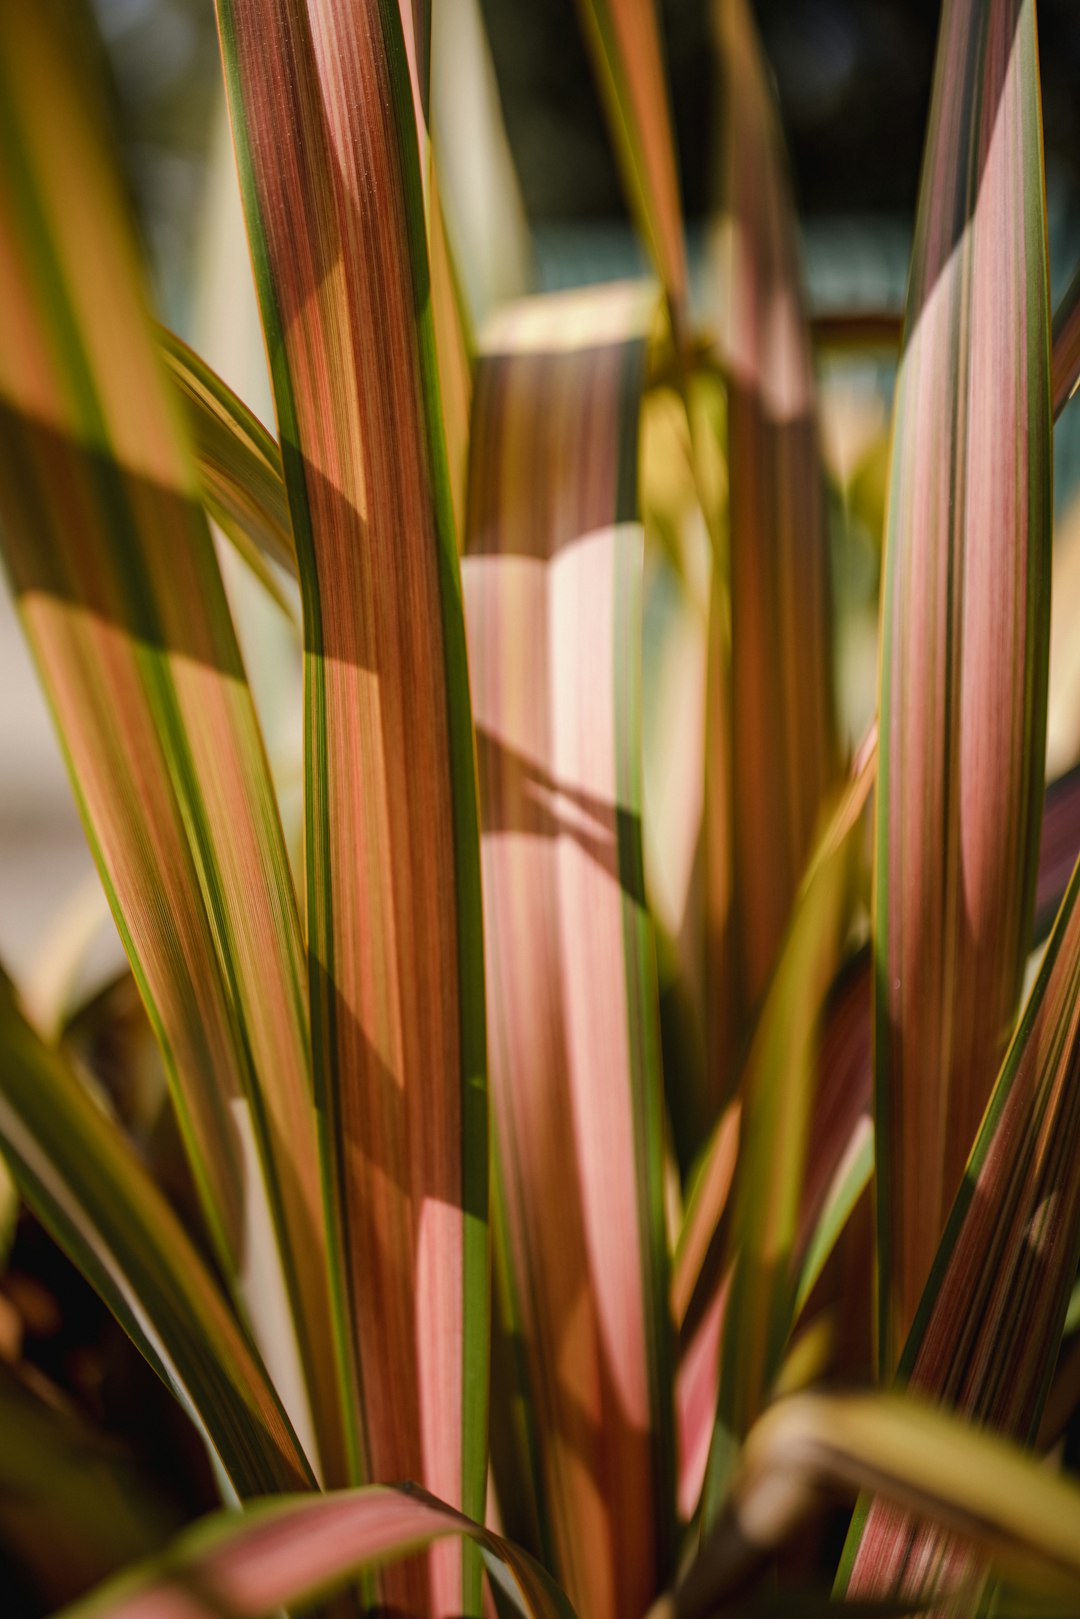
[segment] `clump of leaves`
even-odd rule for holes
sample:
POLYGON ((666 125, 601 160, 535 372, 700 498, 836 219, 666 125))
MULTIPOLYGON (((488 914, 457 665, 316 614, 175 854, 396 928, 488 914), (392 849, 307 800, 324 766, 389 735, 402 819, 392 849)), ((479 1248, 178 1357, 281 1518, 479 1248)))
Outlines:
MULTIPOLYGON (((869 1613, 1016 1607, 1008 1582, 1066 1606, 1080 1599, 1080 1486, 1044 1463, 1078 1405, 1072 1291, 1080 1252, 1080 874, 1080 789, 1070 777, 1044 799, 1054 416, 1076 383, 1079 280, 1051 325, 1035 0, 945 0, 904 327, 839 319, 825 340, 900 344, 887 507, 878 737, 845 762, 835 719, 829 565, 813 356, 778 124, 746 0, 716 0, 718 195, 704 299, 691 307, 660 41, 651 0, 581 0, 581 16, 655 282, 466 308, 461 287, 494 284, 440 186, 449 171, 429 79, 438 7, 384 0, 217 0, 225 80, 274 391, 276 441, 199 358, 152 325, 135 239, 91 70, 66 0, 0 1, 0 542, 105 889, 164 1063, 199 1212, 173 1206, 66 1042, 5 990, 0 1005, 0 1139, 25 1200, 91 1281, 207 1440, 230 1511, 86 1601, 100 1615, 262 1615, 315 1603, 420 1616, 480 1613, 485 1569, 498 1610, 597 1619, 821 1609, 843 1598, 869 1613), (299 893, 206 514, 282 597, 281 570, 298 581, 303 621, 304 811, 299 893), (815 1516, 823 1491, 859 1498, 842 1556, 815 1516), (1039 920, 1058 918, 1021 1006, 1039 920), (871 929, 863 835, 872 795, 871 929)), ((93 1509, 57 1466, 55 1512, 93 1509)))

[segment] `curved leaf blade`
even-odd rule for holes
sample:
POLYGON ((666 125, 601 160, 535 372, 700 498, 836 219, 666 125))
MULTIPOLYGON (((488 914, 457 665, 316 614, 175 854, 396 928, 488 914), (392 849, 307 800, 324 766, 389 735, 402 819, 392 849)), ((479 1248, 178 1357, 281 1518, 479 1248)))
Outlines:
MULTIPOLYGON (((787 1538, 826 1487, 851 1492, 874 1487, 898 1509, 941 1524, 976 1546, 998 1571, 1027 1588, 1080 1599, 1080 1547, 1074 1530, 1080 1510, 1080 1481, 1055 1475, 1017 1446, 906 1394, 801 1394, 780 1401, 760 1418, 748 1438, 728 1510, 674 1598, 677 1619, 696 1619, 716 1609, 724 1592, 735 1589, 787 1538)), ((911 1598, 903 1612, 921 1612, 919 1600, 911 1598)))
POLYGON ((235 544, 246 539, 274 563, 295 577, 297 565, 279 450, 276 441, 232 389, 187 345, 167 328, 157 328, 157 347, 183 401, 205 507, 235 544))
POLYGON ((451 1536, 465 1536, 476 1543, 513 1612, 525 1619, 574 1619, 572 1607, 547 1574, 528 1555, 422 1491, 376 1487, 253 1504, 240 1516, 228 1513, 204 1521, 185 1534, 162 1556, 68 1609, 57 1619, 157 1619, 165 1612, 177 1619, 267 1619, 286 1606, 297 1613, 347 1587, 356 1577, 451 1536))
POLYGON ((327 1280, 312 1094, 309 1023, 299 918, 271 778, 175 400, 156 355, 134 232, 92 72, 93 42, 80 55, 80 9, 49 0, 32 9, 4 0, 0 10, 0 536, 24 626, 53 708, 83 820, 128 955, 163 1051, 177 1113, 218 1256, 306 1433, 312 1403, 321 1444, 332 1449, 335 1426, 327 1280))
POLYGON ((6 1156, 29 1206, 106 1302, 130 1337, 208 1438, 240 1497, 312 1485, 311 1470, 256 1351, 228 1308, 199 1254, 120 1132, 95 1103, 60 1054, 46 1047, 23 1017, 8 989, 0 987, 0 1131, 6 1156))

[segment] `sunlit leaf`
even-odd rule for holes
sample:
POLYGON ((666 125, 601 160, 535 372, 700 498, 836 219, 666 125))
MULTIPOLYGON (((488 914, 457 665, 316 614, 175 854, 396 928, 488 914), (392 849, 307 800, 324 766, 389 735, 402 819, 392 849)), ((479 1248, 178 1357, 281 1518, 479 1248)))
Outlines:
POLYGON ((949 0, 943 11, 897 394, 886 540, 875 867, 875 1058, 881 1366, 891 1373, 919 1299, 1012 1024, 1021 983, 1033 905, 1043 781, 1050 559, 1051 437, 1046 230, 1034 0, 949 0))
POLYGON ((612 288, 508 306, 485 335, 474 408, 465 589, 481 788, 492 1075, 500 1211, 541 1471, 538 1485, 556 1566, 581 1615, 604 1619, 644 1610, 671 1555, 671 1414, 662 1175, 662 1105, 653 945, 644 905, 641 830, 641 529, 637 517, 637 440, 647 327, 656 304, 646 288, 612 288))
POLYGON ((53 0, 31 7, 5 0, 0 15, 0 536, 19 611, 58 724, 82 818, 123 940, 165 1057, 176 1109, 218 1255, 311 1450, 309 1401, 328 1462, 336 1423, 303 949, 294 893, 267 764, 173 390, 158 360, 124 187, 107 141, 92 68, 96 47, 81 28, 79 7, 53 0))
MULTIPOLYGON (((426 82, 423 28, 411 69, 397 5, 268 0, 219 0, 218 13, 245 206, 266 330, 304 608, 307 903, 313 1032, 348 1409, 357 1419, 350 1439, 354 1477, 417 1480, 478 1519, 484 1512, 488 1341, 487 1166, 483 958, 474 762, 457 553, 437 376, 421 154, 415 111, 426 82)), ((455 1551, 434 1562, 434 1602, 444 1611, 475 1610, 480 1573, 469 1574, 463 1596, 455 1551)), ((424 1609, 428 1583, 415 1564, 390 1583, 387 1602, 424 1609)))
POLYGON ((126 1575, 63 1613, 58 1619, 198 1619, 268 1619, 286 1606, 298 1613, 347 1586, 359 1574, 394 1561, 449 1536, 466 1536, 478 1544, 490 1575, 512 1612, 524 1619, 574 1619, 573 1609, 543 1569, 524 1553, 422 1491, 371 1487, 325 1494, 316 1499, 289 1499, 254 1504, 241 1515, 226 1514, 204 1521, 175 1542, 163 1556, 126 1575))
POLYGON ((179 391, 184 407, 205 507, 254 567, 260 553, 295 577, 297 565, 278 446, 270 434, 212 368, 169 330, 158 328, 158 349, 179 391))

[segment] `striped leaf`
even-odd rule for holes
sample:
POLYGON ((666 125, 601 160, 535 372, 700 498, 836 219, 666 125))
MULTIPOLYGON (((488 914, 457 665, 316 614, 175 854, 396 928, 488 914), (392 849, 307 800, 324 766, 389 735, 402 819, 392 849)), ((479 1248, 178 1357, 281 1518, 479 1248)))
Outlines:
POLYGON ((254 1326, 289 1408, 307 1436, 310 1395, 325 1467, 332 1468, 336 1414, 301 933, 270 776, 173 392, 159 365, 124 191, 105 138, 77 8, 54 0, 32 7, 2 0, 0 21, 0 538, 24 626, 55 715, 85 826, 121 934, 163 1051, 180 1124, 219 1257, 254 1326), (297 1363, 291 1314, 308 1384, 297 1363))
POLYGON ((157 334, 159 351, 179 393, 185 412, 204 504, 208 512, 250 561, 253 548, 295 577, 298 568, 278 446, 270 434, 217 373, 174 334, 159 326, 157 334))
POLYGON ((806 1184, 807 1154, 819 1064, 819 1052, 826 999, 838 967, 846 925, 851 855, 869 785, 871 760, 852 781, 827 822, 799 900, 755 1034, 739 1089, 744 1111, 727 1253, 731 1280, 724 1314, 732 1329, 723 1332, 716 1424, 703 1495, 703 1523, 706 1528, 718 1511, 727 1488, 734 1451, 760 1413, 772 1389, 795 1314, 796 1244, 806 1184))
MULTIPOLYGON (((718 211, 712 228, 712 304, 717 324, 715 354, 727 379, 730 559, 730 710, 717 695, 714 720, 727 727, 732 758, 730 805, 723 802, 723 783, 713 794, 707 815, 722 822, 716 848, 728 837, 734 879, 732 935, 710 967, 711 981, 736 974, 743 1017, 753 1017, 769 984, 826 794, 839 778, 832 691, 828 561, 823 484, 818 450, 811 348, 803 311, 796 226, 779 126, 747 0, 719 0, 713 13, 722 84, 718 211)), ((713 1041, 711 1084, 718 1098, 730 1087, 731 1036, 713 1041)), ((713 638, 728 635, 723 615, 714 615, 713 638)), ((717 647, 713 667, 722 666, 725 654, 717 647)))
MULTIPOLYGON (((1080 1256, 1080 1010, 1080 867, 1078 863, 1021 1021, 993 1092, 900 1364, 900 1378, 914 1390, 954 1408, 970 1420, 1028 1444, 1034 1440, 1053 1369, 1080 1256)), ((863 1504, 849 1538, 845 1567, 853 1593, 931 1595, 939 1580, 966 1571, 965 1559, 939 1534, 919 1527, 902 1513, 875 1501, 863 1504)))
POLYGON ((1046 227, 1034 0, 948 0, 943 9, 896 402, 886 534, 875 861, 875 1072, 878 1157, 879 1351, 883 1372, 892 1372, 922 1291, 1012 1024, 1024 966, 1033 903, 1043 779, 1050 563, 1051 438, 1046 227))
POLYGON ((873 781, 875 752, 866 745, 819 839, 740 1082, 740 1096, 725 1109, 695 1174, 677 1246, 672 1277, 672 1306, 682 1340, 675 1396, 679 1436, 679 1506, 685 1518, 694 1515, 701 1494, 710 1439, 718 1422, 706 1507, 707 1517, 717 1511, 734 1449, 776 1374, 792 1322, 841 1231, 852 1200, 861 1188, 849 1168, 854 1137, 869 1100, 868 1011, 865 970, 832 987, 842 941, 842 921, 854 841, 873 781), (723 1332, 729 1309, 740 1326, 736 1335, 723 1332))
POLYGON ((20 1012, 9 989, 0 985, 0 1141, 27 1203, 100 1294, 131 1338, 209 1440, 238 1496, 301 1488, 313 1481, 309 1466, 259 1358, 173 1212, 122 1136, 59 1054, 44 1045, 20 1012))
MULTIPOLYGON (((1057 1476, 1013 1444, 971 1426, 906 1394, 801 1395, 777 1402, 749 1434, 728 1510, 670 1604, 670 1619, 702 1619, 720 1609, 724 1592, 737 1591, 819 1502, 822 1489, 850 1492, 872 1486, 898 1508, 944 1525, 976 1545, 997 1570, 1026 1589, 1073 1599, 1071 1612, 1080 1598, 1080 1544, 1075 1533, 1080 1509, 1080 1481, 1057 1476)), ((919 1613, 918 1601, 909 1600, 902 1613, 919 1613)), ((846 1604, 835 1609, 839 1617, 849 1611, 846 1604)))
POLYGON ((642 880, 640 699, 642 534, 636 515, 638 418, 645 363, 644 332, 655 301, 632 286, 510 305, 487 332, 478 371, 473 421, 465 591, 479 752, 494 1125, 512 1321, 523 1352, 530 1420, 539 1450, 538 1494, 551 1543, 545 1548, 583 1619, 609 1619, 646 1609, 669 1558, 672 1504, 670 1388, 662 1179, 662 1107, 654 956, 642 880))
MULTIPOLYGON (((356 1414, 351 1469, 366 1480, 415 1479, 478 1519, 484 1511, 488 1342, 487 1171, 482 936, 473 749, 458 565, 438 395, 420 159, 409 66, 397 8, 374 0, 219 0, 218 14, 245 208, 266 331, 304 606, 309 956, 314 1047, 348 1408, 356 1414)), ((456 1613, 478 1602, 478 1569, 462 1599, 452 1558, 439 1560, 436 1600, 456 1613)), ((412 1572, 393 1584, 393 1602, 425 1612, 427 1589, 412 1572)))
POLYGON ((687 275, 677 163, 656 0, 578 0, 579 15, 605 106, 631 209, 665 295, 679 336, 685 311, 687 275))
POLYGON ((239 1516, 232 1512, 208 1519, 186 1532, 163 1556, 124 1576, 64 1612, 57 1619, 213 1619, 270 1619, 286 1606, 295 1614, 347 1587, 359 1575, 452 1536, 474 1540, 509 1611, 526 1619, 574 1619, 573 1609, 548 1575, 525 1553, 418 1489, 369 1488, 255 1504, 239 1516))

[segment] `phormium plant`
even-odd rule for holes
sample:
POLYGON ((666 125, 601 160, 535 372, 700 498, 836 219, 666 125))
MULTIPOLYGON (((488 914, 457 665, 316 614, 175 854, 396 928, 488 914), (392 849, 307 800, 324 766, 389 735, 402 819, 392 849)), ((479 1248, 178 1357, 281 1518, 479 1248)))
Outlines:
MULTIPOLYGON (((1080 1402, 1072 1295, 1080 1252, 1080 895, 1077 781, 1044 792, 1054 421, 1080 372, 1080 279, 1051 326, 1035 0, 944 0, 904 327, 838 319, 816 341, 896 345, 876 738, 845 762, 835 716, 827 522, 815 403, 815 359, 776 117, 746 0, 716 0, 719 191, 705 293, 690 301, 662 57, 652 0, 580 0, 581 17, 655 282, 467 308, 468 243, 446 204, 429 81, 433 0, 217 0, 225 81, 274 392, 277 442, 194 354, 155 326, 87 42, 69 0, 0 0, 0 541, 111 909, 160 1050, 198 1207, 173 1206, 64 1039, 34 1025, 11 985, 0 1005, 0 1140, 25 1201, 85 1273, 207 1440, 230 1510, 86 1600, 102 1616, 253 1616, 325 1602, 334 1612, 578 1614, 583 1619, 816 1611, 844 1598, 864 1612, 1029 1612, 1035 1600, 1080 1603, 1080 1488, 1045 1460, 1080 1402), (303 864, 295 875, 206 514, 280 594, 282 570, 299 581, 304 655, 303 864), (643 679, 643 592, 661 575, 679 607, 654 625, 643 679), (703 653, 677 704, 661 701, 692 622, 703 653), (642 808, 645 735, 680 778, 642 808), (821 1495, 858 1503, 844 1543, 821 1495), (675 849, 687 876, 674 900, 658 875, 675 849), (1025 963, 1061 903, 1025 1000, 1025 963)), ((7 1489, 33 1460, 59 1522, 95 1528, 112 1563, 114 1494, 80 1491, 46 1420, 11 1417, 7 1489)))

